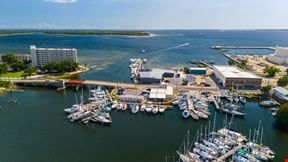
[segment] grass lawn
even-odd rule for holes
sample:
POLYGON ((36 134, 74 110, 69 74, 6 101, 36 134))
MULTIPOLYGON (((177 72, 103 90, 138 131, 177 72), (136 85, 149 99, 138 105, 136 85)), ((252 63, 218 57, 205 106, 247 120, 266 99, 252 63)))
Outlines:
POLYGON ((24 72, 25 71, 21 71, 19 72, 9 72, 5 74, 0 75, 0 77, 4 77, 15 78, 20 78, 21 76, 24 72))

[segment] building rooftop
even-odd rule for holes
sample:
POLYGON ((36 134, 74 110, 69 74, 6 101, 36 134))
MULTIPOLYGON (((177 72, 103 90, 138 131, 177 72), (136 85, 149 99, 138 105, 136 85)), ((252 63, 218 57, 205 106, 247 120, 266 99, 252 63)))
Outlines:
POLYGON ((173 94, 173 87, 168 86, 167 88, 152 88, 150 92, 149 98, 160 99, 165 99, 167 95, 172 96, 173 94))
POLYGON ((279 86, 279 87, 274 88, 274 90, 275 90, 283 95, 288 97, 288 90, 284 88, 279 86))
POLYGON ((223 75, 224 77, 229 78, 262 78, 252 73, 244 71, 235 66, 221 65, 214 65, 213 67, 223 75))
POLYGON ((140 71, 139 74, 140 78, 149 78, 158 79, 162 79, 164 73, 173 73, 175 72, 171 70, 159 69, 153 69, 149 71, 140 71))
POLYGON ((208 70, 205 68, 200 68, 196 67, 192 67, 188 69, 191 70, 208 70))
POLYGON ((43 50, 49 50, 53 51, 57 50, 61 51, 65 50, 63 51, 68 50, 66 51, 75 50, 77 49, 73 48, 38 48, 34 45, 32 45, 31 44, 30 49, 43 50))

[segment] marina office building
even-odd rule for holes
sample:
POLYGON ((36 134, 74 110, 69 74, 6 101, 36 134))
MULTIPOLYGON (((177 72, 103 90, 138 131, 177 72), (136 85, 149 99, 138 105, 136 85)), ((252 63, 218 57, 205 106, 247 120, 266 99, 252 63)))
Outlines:
POLYGON ((233 88, 238 89, 259 89, 261 86, 262 82, 262 78, 252 73, 244 71, 235 66, 221 65, 214 65, 213 67, 213 71, 220 84, 227 88, 232 86, 233 88))
POLYGON ((71 48, 38 48, 34 45, 32 45, 30 46, 30 50, 32 61, 32 65, 38 67, 43 66, 50 62, 56 62, 67 61, 71 61, 78 62, 77 55, 77 49, 71 48))

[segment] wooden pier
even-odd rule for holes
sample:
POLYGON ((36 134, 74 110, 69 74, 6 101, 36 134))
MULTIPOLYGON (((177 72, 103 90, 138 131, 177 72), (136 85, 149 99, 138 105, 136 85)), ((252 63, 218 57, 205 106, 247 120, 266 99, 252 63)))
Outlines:
POLYGON ((242 63, 240 61, 234 58, 227 54, 222 53, 223 55, 229 59, 233 60, 234 61, 239 64, 242 63))
POLYGON ((212 68, 214 67, 209 64, 203 61, 199 61, 199 63, 204 65, 212 69, 214 69, 212 68))
POLYGON ((275 50, 275 47, 263 46, 212 46, 209 48, 221 50, 222 49, 262 49, 275 50))
POLYGON ((214 162, 223 162, 234 153, 238 150, 242 148, 244 146, 241 144, 231 150, 229 151, 225 154, 218 158, 213 161, 214 162))
POLYGON ((220 108, 220 107, 215 98, 213 94, 212 96, 213 102, 217 110, 221 109, 220 108))

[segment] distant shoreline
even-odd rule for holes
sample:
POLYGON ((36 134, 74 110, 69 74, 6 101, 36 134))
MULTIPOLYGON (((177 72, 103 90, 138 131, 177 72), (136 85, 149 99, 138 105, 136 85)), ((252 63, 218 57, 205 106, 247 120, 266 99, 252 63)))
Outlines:
POLYGON ((143 31, 130 31, 122 30, 124 31, 118 30, 26 30, 22 29, 16 30, 18 29, 12 30, 7 29, 4 29, 0 30, 0 35, 4 35, 23 34, 34 34, 32 33, 39 34, 60 35, 85 35, 112 36, 134 36, 148 37, 153 36, 153 34, 143 31))

